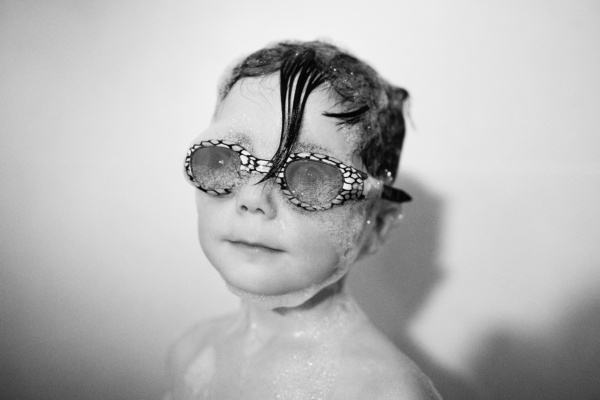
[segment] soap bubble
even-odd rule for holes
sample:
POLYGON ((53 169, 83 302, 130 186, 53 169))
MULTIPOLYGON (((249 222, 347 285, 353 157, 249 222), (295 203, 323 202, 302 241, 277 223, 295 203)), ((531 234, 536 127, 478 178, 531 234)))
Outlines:
POLYGON ((287 166, 285 176, 289 189, 296 198, 304 203, 316 206, 324 206, 329 204, 331 200, 335 198, 343 184, 343 178, 340 172, 336 167, 322 163, 309 160, 297 160, 292 162, 287 166))
POLYGON ((191 161, 192 165, 192 172, 195 179, 202 188, 215 190, 222 189, 230 189, 238 176, 239 164, 240 164, 239 157, 236 153, 228 148, 213 146, 198 149, 195 151, 191 161))

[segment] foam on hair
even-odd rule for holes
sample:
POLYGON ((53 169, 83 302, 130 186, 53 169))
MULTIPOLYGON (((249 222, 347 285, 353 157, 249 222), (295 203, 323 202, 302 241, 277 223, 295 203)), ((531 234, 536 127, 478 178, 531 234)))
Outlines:
POLYGON ((366 167, 369 174, 382 180, 387 184, 391 184, 395 178, 398 167, 406 129, 404 111, 409 94, 405 89, 391 85, 386 81, 372 68, 364 62, 333 45, 319 41, 304 42, 288 41, 274 44, 251 54, 234 67, 221 85, 219 93, 219 102, 224 99, 233 85, 244 78, 269 76, 278 73, 280 77, 282 116, 282 127, 279 147, 272 160, 274 167, 271 174, 265 176, 264 180, 271 178, 285 161, 299 137, 305 104, 312 91, 321 87, 329 91, 333 99, 343 111, 338 113, 322 113, 328 117, 335 118, 341 126, 352 127, 359 126, 361 139, 356 150, 366 167))

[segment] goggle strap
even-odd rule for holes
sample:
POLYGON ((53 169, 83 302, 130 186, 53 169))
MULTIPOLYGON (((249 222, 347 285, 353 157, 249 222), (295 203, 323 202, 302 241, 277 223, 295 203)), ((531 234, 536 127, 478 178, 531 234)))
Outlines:
MULTIPOLYGON (((240 171, 245 172, 251 172, 255 171, 264 174, 268 172, 272 167, 272 163, 268 160, 263 160, 257 159, 248 152, 242 147, 236 143, 223 140, 209 140, 192 146, 188 151, 184 164, 187 175, 190 181, 199 189, 212 195, 218 195, 231 193, 231 189, 219 189, 215 190, 202 188, 195 180, 192 171, 191 162, 191 158, 193 154, 198 148, 211 146, 228 148, 238 154, 241 162, 240 171), (250 158, 254 161, 250 163, 250 158)), ((397 189, 383 184, 381 198, 390 201, 400 203, 408 202, 412 200, 411 196, 401 189, 397 189)), ((351 196, 346 198, 335 199, 331 204, 325 207, 314 207, 303 203, 298 200, 290 200, 295 204, 308 210, 328 209, 334 205, 343 203, 346 199, 357 198, 356 196, 351 196)), ((306 159, 323 162, 340 168, 344 165, 338 163, 326 156, 306 153, 312 157, 306 157, 306 159)), ((354 170, 366 185, 369 176, 364 171, 354 170)), ((278 183, 282 184, 284 181, 283 171, 279 171, 277 178, 278 183)), ((282 185, 283 191, 288 193, 288 197, 292 197, 286 185, 282 185)), ((366 193, 364 191, 359 198, 365 198, 366 193)), ((382 181, 375 180, 380 186, 382 181)), ((348 178, 344 174, 345 181, 348 178)), ((291 158, 287 158, 289 163, 291 158)), ((347 185, 348 181, 343 184, 347 185)))
POLYGON ((386 185, 384 185, 382 195, 382 199, 388 200, 393 202, 402 203, 411 201, 412 197, 402 190, 386 185))

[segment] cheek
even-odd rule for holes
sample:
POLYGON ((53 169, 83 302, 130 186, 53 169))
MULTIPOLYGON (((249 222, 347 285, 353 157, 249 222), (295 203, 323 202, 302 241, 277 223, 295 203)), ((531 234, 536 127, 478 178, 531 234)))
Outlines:
POLYGON ((203 249, 207 244, 209 242, 214 239, 219 231, 226 223, 226 216, 221 207, 216 206, 215 199, 203 193, 199 193, 196 197, 197 218, 198 230, 198 236, 203 249))
POLYGON ((368 231, 367 222, 372 203, 362 201, 354 203, 348 203, 338 207, 334 207, 330 210, 319 212, 306 212, 306 216, 322 234, 323 238, 341 259, 341 262, 352 262, 360 250, 365 235, 368 231))
POLYGON ((299 256, 297 260, 301 266, 297 271, 300 279, 304 281, 303 286, 310 284, 322 282, 340 267, 342 256, 339 246, 332 242, 329 234, 318 226, 311 224, 312 228, 308 234, 300 238, 297 249, 299 256))

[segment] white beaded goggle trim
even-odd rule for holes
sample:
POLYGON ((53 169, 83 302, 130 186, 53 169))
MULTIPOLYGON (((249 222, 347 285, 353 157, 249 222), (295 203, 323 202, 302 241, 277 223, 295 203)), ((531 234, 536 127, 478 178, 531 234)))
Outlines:
MULTIPOLYGON (((297 206, 309 211, 325 210, 348 201, 363 198, 364 181, 369 178, 367 174, 326 155, 305 152, 291 154, 287 159, 283 167, 277 172, 276 181, 290 202, 297 206), (343 178, 343 183, 337 195, 328 204, 323 206, 307 204, 296 198, 289 189, 285 177, 285 170, 288 164, 297 160, 310 160, 330 165, 340 170, 343 178)), ((238 144, 234 142, 223 140, 208 140, 194 145, 188 150, 184 165, 187 176, 191 183, 199 189, 209 194, 217 196, 231 193, 231 189, 227 188, 221 189, 204 189, 194 178, 191 163, 191 159, 195 151, 201 148, 213 146, 228 148, 239 155, 241 172, 266 174, 272 168, 272 162, 268 160, 258 159, 238 144)))

